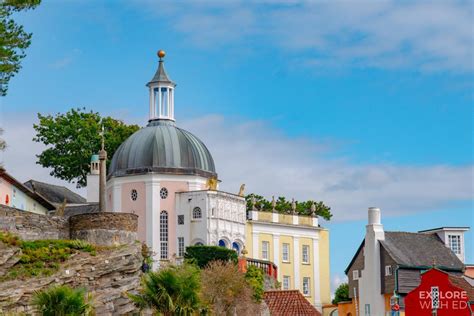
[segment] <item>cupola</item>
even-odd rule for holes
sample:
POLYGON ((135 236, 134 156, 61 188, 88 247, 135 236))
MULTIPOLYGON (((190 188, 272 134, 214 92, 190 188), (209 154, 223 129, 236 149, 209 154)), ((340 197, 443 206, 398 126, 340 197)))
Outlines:
POLYGON ((147 87, 149 87, 149 94, 150 106, 149 121, 160 120, 168 120, 175 121, 174 116, 174 90, 177 84, 170 80, 165 70, 163 58, 165 57, 165 53, 163 50, 159 50, 157 54, 159 58, 158 68, 153 78, 147 83, 147 87))

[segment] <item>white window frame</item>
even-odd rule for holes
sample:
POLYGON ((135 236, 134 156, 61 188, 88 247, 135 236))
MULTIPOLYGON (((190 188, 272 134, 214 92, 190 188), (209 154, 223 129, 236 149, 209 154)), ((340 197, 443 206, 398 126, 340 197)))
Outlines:
POLYGON ((291 287, 291 277, 286 275, 283 276, 282 285, 282 289, 285 290, 289 290, 291 287))
POLYGON ((262 253, 261 253, 263 261, 264 260, 269 260, 269 242, 267 241, 262 241, 262 253))
POLYGON ((392 274, 392 266, 388 265, 386 266, 385 267, 385 276, 391 276, 392 274))
POLYGON ((457 255, 461 255, 462 254, 461 239, 461 235, 455 234, 452 234, 448 235, 448 243, 449 247, 453 252, 453 253, 457 255), (456 240, 457 244, 457 248, 455 249, 453 241, 456 240))
POLYGON ((282 262, 290 262, 290 244, 288 243, 283 243, 282 246, 282 262))
POLYGON ((352 276, 353 280, 358 280, 360 276, 359 271, 360 270, 353 270, 353 274, 352 276))
POLYGON ((197 206, 193 208, 192 212, 192 216, 193 220, 201 220, 202 218, 202 211, 200 207, 197 206))
POLYGON ((169 231, 168 212, 164 210, 160 212, 160 259, 163 260, 167 260, 168 258, 168 254, 169 250, 168 245, 169 231))
POLYGON ((303 245, 302 248, 302 263, 307 264, 311 263, 310 262, 310 246, 308 245, 303 245))
POLYGON ((303 284, 302 289, 304 297, 305 296, 310 296, 311 294, 311 286, 310 277, 303 277, 303 284))
POLYGON ((178 237, 178 257, 183 257, 184 255, 185 248, 184 245, 184 237, 178 237))

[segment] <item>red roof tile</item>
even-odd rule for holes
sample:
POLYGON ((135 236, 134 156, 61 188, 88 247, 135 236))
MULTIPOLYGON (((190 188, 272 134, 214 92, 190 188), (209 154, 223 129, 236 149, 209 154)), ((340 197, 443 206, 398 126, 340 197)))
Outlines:
POLYGON ((268 291, 264 293, 264 300, 269 309, 271 316, 286 316, 290 315, 295 316, 321 316, 321 313, 317 311, 315 307, 309 303, 303 295, 297 290, 279 290, 275 291, 268 291))
POLYGON ((462 276, 457 276, 449 274, 449 279, 452 284, 452 285, 465 291, 470 301, 474 301, 474 287, 470 285, 468 281, 463 278, 462 276))

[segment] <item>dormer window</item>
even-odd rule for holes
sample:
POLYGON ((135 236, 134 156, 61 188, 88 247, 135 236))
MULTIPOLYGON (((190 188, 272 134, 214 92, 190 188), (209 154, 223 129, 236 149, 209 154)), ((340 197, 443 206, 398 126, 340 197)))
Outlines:
POLYGON ((448 235, 449 248, 457 255, 460 255, 461 253, 461 236, 459 235, 448 235))

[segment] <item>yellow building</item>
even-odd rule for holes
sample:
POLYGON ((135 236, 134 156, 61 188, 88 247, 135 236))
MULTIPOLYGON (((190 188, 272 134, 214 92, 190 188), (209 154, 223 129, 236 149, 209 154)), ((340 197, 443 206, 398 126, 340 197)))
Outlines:
POLYGON ((329 250, 329 231, 319 226, 318 217, 300 215, 284 214, 273 212, 263 212, 254 210, 249 212, 251 218, 246 223, 246 248, 248 252, 248 256, 256 259, 272 261, 278 266, 278 279, 283 289, 298 289, 318 310, 322 312, 322 305, 329 304, 331 300, 330 291, 329 250))

